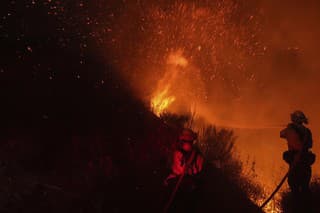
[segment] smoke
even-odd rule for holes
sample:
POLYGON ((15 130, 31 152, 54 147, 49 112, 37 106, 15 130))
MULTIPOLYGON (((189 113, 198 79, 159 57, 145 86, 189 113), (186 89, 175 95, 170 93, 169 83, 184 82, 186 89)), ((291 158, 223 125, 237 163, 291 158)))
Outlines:
MULTIPOLYGON (((317 71, 320 65, 317 59, 318 17, 318 12, 319 5, 315 2, 284 1, 280 2, 266 1, 254 2, 230 1, 130 1, 122 6, 122 13, 114 18, 113 41, 108 50, 112 50, 117 65, 138 95, 147 102, 155 91, 159 81, 166 77, 168 57, 178 51, 182 53, 191 66, 197 69, 201 77, 193 80, 205 85, 205 94, 201 90, 202 101, 198 102, 199 113, 210 120, 232 126, 262 126, 283 125, 287 120, 289 113, 295 109, 304 109, 311 118, 317 116, 314 98, 317 91, 319 77, 317 71)), ((183 79, 177 79, 175 84, 184 84, 183 79)), ((187 89, 191 91, 197 86, 187 89)))
POLYGON ((159 90, 156 85, 160 82, 166 88, 165 80, 178 69, 167 69, 167 62, 170 57, 178 52, 188 63, 175 78, 175 82, 167 82, 174 88, 175 103, 170 110, 179 109, 184 111, 192 105, 196 105, 200 115, 213 122, 217 122, 234 117, 232 110, 237 102, 243 97, 248 84, 255 80, 255 74, 248 70, 248 62, 257 56, 264 54, 265 48, 258 40, 258 12, 253 9, 241 16, 244 10, 243 5, 230 1, 174 1, 169 4, 162 2, 152 3, 140 1, 136 4, 130 4, 125 7, 123 16, 117 18, 117 28, 122 30, 114 31, 114 40, 119 42, 107 50, 113 49, 119 62, 119 69, 139 96, 147 102, 155 91, 159 90), (207 114, 210 110, 214 111, 214 115, 207 114), (191 94, 186 96, 186 92, 191 94))
MULTIPOLYGON (((195 105, 198 115, 209 121, 218 125, 236 128, 239 134, 238 147, 240 151, 251 156, 262 169, 257 172, 266 173, 266 177, 274 175, 274 167, 285 168, 281 163, 281 151, 285 149, 285 143, 279 143, 279 130, 289 122, 289 114, 296 109, 303 110, 309 118, 311 130, 314 130, 314 140, 319 141, 319 135, 316 131, 320 126, 320 103, 317 99, 320 88, 320 63, 318 51, 320 47, 319 37, 320 3, 316 1, 300 1, 296 0, 272 1, 266 0, 256 1, 234 0, 212 1, 207 0, 187 1, 178 0, 172 1, 161 0, 157 1, 139 0, 141 1, 127 1, 119 6, 118 12, 109 17, 111 25, 106 49, 108 50, 107 58, 116 66, 136 94, 149 106, 151 98, 168 87, 169 96, 174 98, 168 109, 175 112, 183 112, 195 105), (275 153, 279 158, 274 159, 275 153), (275 128, 268 130, 263 130, 267 128, 275 128), (178 55, 178 58, 171 58, 178 55)), ((320 150, 320 146, 315 142, 316 153, 320 150)), ((271 180, 277 181, 277 176, 271 180)), ((282 170, 276 170, 281 174, 282 170)))

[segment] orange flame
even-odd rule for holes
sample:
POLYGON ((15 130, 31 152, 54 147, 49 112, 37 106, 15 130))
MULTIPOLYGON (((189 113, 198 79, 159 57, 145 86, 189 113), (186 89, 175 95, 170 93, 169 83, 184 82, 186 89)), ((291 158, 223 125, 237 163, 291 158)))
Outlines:
POLYGON ((186 58, 182 56, 182 51, 177 51, 170 54, 169 55, 167 59, 167 69, 163 78, 159 80, 157 89, 150 101, 152 111, 158 116, 160 116, 163 112, 167 111, 169 107, 176 99, 176 95, 173 95, 174 89, 171 88, 174 84, 177 79, 177 75, 180 69, 181 68, 185 68, 188 64, 188 62, 186 58))
POLYGON ((151 103, 151 107, 154 113, 158 116, 159 116, 164 112, 167 110, 167 109, 175 100, 176 99, 175 96, 168 96, 169 86, 167 86, 158 94, 156 96, 152 98, 151 103))

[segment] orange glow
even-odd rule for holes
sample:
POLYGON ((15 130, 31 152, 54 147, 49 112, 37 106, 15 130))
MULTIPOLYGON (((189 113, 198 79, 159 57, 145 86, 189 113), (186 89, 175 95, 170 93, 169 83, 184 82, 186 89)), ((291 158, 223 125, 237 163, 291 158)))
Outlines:
POLYGON ((166 111, 170 105, 174 102, 176 98, 173 96, 168 96, 169 86, 167 86, 162 90, 164 91, 161 91, 152 98, 151 103, 151 107, 154 113, 158 116, 162 115, 160 114, 166 111))
MULTIPOLYGON (((271 200, 263 209, 264 212, 271 213, 277 213, 281 212, 281 210, 278 203, 279 203, 280 198, 275 198, 271 200)), ((267 197, 256 199, 252 199, 254 198, 248 197, 255 203, 256 203, 257 206, 261 206, 262 205, 266 198, 267 197)))
MULTIPOLYGON (((116 29, 109 33, 122 45, 112 42, 110 46, 117 55, 116 59, 124 62, 115 64, 131 85, 137 95, 158 115, 166 111, 183 114, 195 106, 196 115, 213 124, 234 129, 238 138, 235 145, 241 162, 254 161, 257 182, 263 185, 267 194, 274 189, 288 168, 281 157, 283 151, 287 149, 286 143, 279 138, 279 132, 289 121, 289 114, 296 109, 303 109, 312 119, 310 127, 314 132, 314 137, 319 139, 319 133, 313 130, 319 129, 320 125, 319 103, 314 101, 314 97, 318 97, 319 85, 319 74, 318 51, 311 41, 316 42, 317 36, 308 38, 310 30, 302 20, 310 19, 310 23, 318 32, 318 23, 312 24, 316 19, 312 16, 308 17, 292 16, 290 11, 280 13, 274 16, 273 6, 268 7, 246 4, 238 4, 231 0, 221 1, 198 1, 194 3, 188 1, 174 0, 167 4, 158 3, 146 4, 141 14, 134 13, 129 21, 126 15, 116 23, 122 31, 116 29), (137 23, 141 23, 140 27, 132 29, 137 23), (279 18, 284 22, 278 26, 279 18), (133 41, 138 37, 140 43, 133 41), (293 17, 298 22, 291 22, 293 17)), ((264 210, 268 212, 277 212, 271 202, 264 210)), ((141 7, 128 7, 127 13, 139 11, 141 7)), ((314 174, 319 174, 320 164, 314 164, 314 174)), ((320 144, 315 143, 314 152, 320 153, 320 144)), ((261 198, 255 203, 260 203, 265 199, 261 198)))
POLYGON ((176 82, 180 82, 180 78, 179 73, 181 69, 187 67, 188 63, 187 59, 182 55, 182 51, 179 50, 170 54, 167 58, 167 68, 165 74, 162 79, 159 80, 158 85, 158 86, 151 99, 150 103, 152 111, 158 116, 160 116, 162 112, 168 111, 168 109, 172 103, 176 101, 176 95, 173 94, 177 92, 175 89, 171 88, 178 83, 176 82))

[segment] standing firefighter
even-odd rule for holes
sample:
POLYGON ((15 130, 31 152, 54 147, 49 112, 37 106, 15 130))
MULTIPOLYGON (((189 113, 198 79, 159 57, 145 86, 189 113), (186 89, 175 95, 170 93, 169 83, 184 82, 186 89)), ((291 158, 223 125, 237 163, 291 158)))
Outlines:
POLYGON ((201 154, 198 150, 194 148, 193 143, 197 138, 197 134, 190 129, 183 129, 179 137, 178 144, 178 149, 174 150, 173 157, 171 167, 171 174, 166 178, 165 182, 172 190, 167 203, 165 207, 164 212, 195 212, 195 205, 197 190, 199 186, 199 175, 203 168, 204 159, 201 154))
POLYGON ((280 137, 286 139, 288 143, 288 151, 283 153, 283 159, 289 164, 290 168, 288 175, 288 183, 292 192, 294 197, 300 197, 309 194, 309 184, 311 177, 311 166, 315 160, 315 156, 310 150, 313 144, 312 135, 311 131, 306 127, 305 128, 304 124, 308 124, 308 119, 302 111, 296 111, 291 114, 291 121, 285 129, 280 132, 280 137))

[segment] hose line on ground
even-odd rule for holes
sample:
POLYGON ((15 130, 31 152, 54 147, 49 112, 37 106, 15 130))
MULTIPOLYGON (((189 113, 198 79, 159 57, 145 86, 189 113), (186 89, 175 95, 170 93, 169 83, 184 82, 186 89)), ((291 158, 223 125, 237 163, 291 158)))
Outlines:
POLYGON ((279 190, 287 178, 289 173, 289 170, 282 179, 276 188, 273 192, 268 198, 260 207, 260 209, 263 209, 270 201, 279 190))

